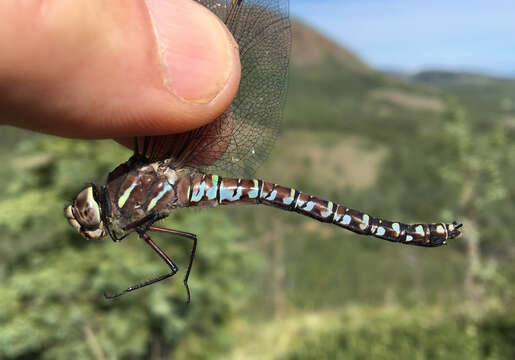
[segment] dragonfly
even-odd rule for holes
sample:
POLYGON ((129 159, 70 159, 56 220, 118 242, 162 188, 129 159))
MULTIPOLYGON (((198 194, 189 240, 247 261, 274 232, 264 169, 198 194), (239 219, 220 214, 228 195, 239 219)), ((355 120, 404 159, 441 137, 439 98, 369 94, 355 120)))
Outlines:
POLYGON ((215 207, 221 205, 248 204, 260 204, 298 213, 357 233, 404 244, 428 247, 438 247, 460 234, 461 223, 422 223, 410 224, 382 219, 337 203, 319 198, 295 189, 251 177, 258 166, 266 159, 279 132, 287 89, 287 79, 291 40, 288 0, 196 0, 223 20, 239 45, 242 74, 238 93, 229 108, 210 124, 184 133, 159 136, 139 136, 134 138, 134 152, 131 158, 108 174, 106 185, 87 184, 64 210, 65 216, 72 227, 86 239, 100 240, 108 237, 117 242, 134 233, 154 250, 170 269, 167 273, 147 281, 131 286, 120 292, 104 296, 111 299, 174 276, 178 271, 178 266, 152 239, 148 233, 157 232, 190 239, 192 243, 190 258, 183 282, 187 292, 187 302, 191 297, 188 282, 197 246, 197 236, 192 233, 155 226, 156 222, 167 217, 177 209, 188 207, 215 207))

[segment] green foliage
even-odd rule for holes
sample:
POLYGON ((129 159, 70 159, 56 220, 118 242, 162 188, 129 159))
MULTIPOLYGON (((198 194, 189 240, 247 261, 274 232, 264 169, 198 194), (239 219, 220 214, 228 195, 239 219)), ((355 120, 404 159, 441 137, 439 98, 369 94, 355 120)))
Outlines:
POLYGON ((306 129, 314 131, 336 131, 342 134, 349 134, 361 135, 373 140, 388 144, 395 143, 404 143, 401 135, 415 131, 419 127, 438 118, 438 111, 419 110, 417 106, 409 107, 403 106, 397 102, 375 96, 374 91, 378 90, 393 91, 404 96, 415 95, 423 99, 428 98, 437 100, 442 95, 439 91, 418 86, 391 76, 372 71, 358 72, 347 68, 346 64, 340 62, 332 58, 327 58, 315 68, 304 68, 292 67, 290 74, 288 100, 285 116, 284 130, 306 129))
POLYGON ((450 102, 444 127, 444 135, 441 139, 442 144, 445 144, 444 153, 445 157, 453 160, 443 163, 440 170, 444 179, 451 183, 464 187, 468 193, 463 195, 461 201, 469 213, 473 213, 492 204, 506 199, 507 193, 507 188, 504 182, 503 174, 512 164, 515 154, 510 146, 504 129, 500 128, 480 134, 473 131, 471 124, 467 120, 463 109, 454 102, 450 102))
POLYGON ((355 312, 346 313, 339 320, 340 325, 333 328, 307 333, 301 333, 290 347, 292 351, 280 358, 285 360, 362 359, 415 359, 419 360, 430 359, 506 359, 515 357, 515 346, 513 340, 515 322, 513 317, 501 321, 502 317, 494 316, 494 321, 475 322, 457 315, 429 308, 421 308, 414 310, 398 308, 388 309, 378 312, 373 309, 362 308, 355 312))
MULTIPOLYGON (((0 287, 1 298, 0 309, 0 357, 13 358, 32 353, 39 353, 42 359, 88 358, 97 347, 104 353, 116 357, 139 357, 145 355, 149 346, 159 346, 165 354, 176 351, 189 358, 203 355, 206 350, 215 352, 225 350, 229 342, 224 329, 235 307, 245 295, 242 283, 234 280, 240 266, 249 266, 249 261, 233 242, 241 235, 223 216, 199 215, 194 221, 174 223, 185 228, 195 225, 203 242, 191 277, 192 305, 185 304, 185 291, 182 285, 181 273, 172 279, 113 301, 105 300, 102 295, 103 291, 112 292, 167 271, 158 257, 137 238, 128 239, 126 244, 94 243, 79 247, 72 243, 65 246, 36 251, 23 263, 11 269, 9 280, 0 287), (222 226, 227 229, 223 232, 218 227, 222 226), (27 328, 31 334, 27 336, 27 328)), ((182 239, 168 239, 161 237, 162 248, 169 254, 183 254, 174 258, 185 267, 190 244, 182 239)), ((69 242, 85 241, 74 236, 69 242)))
MULTIPOLYGON (((89 177, 97 180, 106 167, 113 167, 127 152, 117 145, 101 142, 87 146, 82 142, 51 138, 45 138, 20 145, 19 156, 13 157, 12 168, 28 153, 42 152, 46 156, 41 159, 27 159, 22 178, 10 184, 0 204, 2 234, 2 244, 6 249, 2 257, 3 276, 0 292, 0 360, 27 357, 44 359, 141 358, 152 351, 177 358, 204 358, 206 353, 214 354, 226 351, 232 346, 227 327, 232 315, 248 295, 240 268, 252 269, 255 261, 235 243, 243 233, 220 212, 199 212, 189 217, 174 217, 165 225, 199 234, 200 243, 190 282, 193 303, 187 305, 182 279, 184 270, 173 278, 112 301, 103 298, 103 291, 111 293, 168 271, 157 255, 135 236, 118 243, 85 241, 69 227, 62 215, 63 206, 89 177)), ((188 240, 159 235, 151 236, 185 270, 192 243, 188 240)))
POLYGON ((501 78, 484 75, 470 73, 427 71, 414 76, 414 80, 420 83, 429 84, 443 90, 447 93, 453 95, 467 110, 469 119, 481 128, 490 128, 493 126, 506 125, 507 130, 514 134, 510 125, 515 114, 515 104, 512 96, 515 92, 515 80, 512 78, 501 78))

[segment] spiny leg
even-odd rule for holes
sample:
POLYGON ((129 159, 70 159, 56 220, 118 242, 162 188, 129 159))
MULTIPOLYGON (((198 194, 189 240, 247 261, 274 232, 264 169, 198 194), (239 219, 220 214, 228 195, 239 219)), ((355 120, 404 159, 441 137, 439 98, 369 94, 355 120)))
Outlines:
POLYGON ((197 237, 195 234, 181 231, 172 229, 168 229, 159 227, 152 226, 148 229, 151 231, 163 232, 164 233, 171 234, 187 238, 193 240, 193 244, 190 256, 188 267, 183 282, 187 291, 187 303, 189 303, 191 298, 190 293, 188 282, 189 277, 194 259, 196 251, 197 243, 197 237))
POLYGON ((167 274, 164 274, 155 278, 136 285, 132 286, 121 292, 114 295, 108 295, 104 293, 105 298, 109 299, 113 299, 118 297, 124 294, 141 288, 163 280, 170 277, 174 275, 178 272, 178 268, 176 264, 157 246, 147 234, 141 234, 140 236, 165 262, 171 269, 171 272, 167 274))

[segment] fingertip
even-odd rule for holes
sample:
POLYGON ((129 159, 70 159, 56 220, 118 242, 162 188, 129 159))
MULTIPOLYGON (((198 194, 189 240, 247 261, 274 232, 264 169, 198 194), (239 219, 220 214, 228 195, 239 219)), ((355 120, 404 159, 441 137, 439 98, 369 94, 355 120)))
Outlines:
POLYGON ((119 138, 148 135, 160 135, 187 131, 209 123, 229 107, 238 90, 240 75, 239 51, 236 43, 227 29, 213 13, 191 0, 177 0, 171 1, 147 0, 155 6, 170 7, 157 15, 144 2, 106 1, 94 0, 74 4, 62 0, 47 3, 49 8, 36 19, 18 20, 32 25, 34 31, 24 36, 24 42, 4 38, 14 44, 11 51, 4 58, 13 63, 5 65, 3 77, 9 79, 9 89, 5 94, 0 90, 1 99, 0 115, 9 115, 9 124, 51 134, 77 138, 119 138))
POLYGON ((185 132, 208 124, 224 112, 230 105, 238 91, 241 74, 241 68, 238 46, 231 33, 219 18, 205 7, 191 0, 147 0, 149 13, 147 25, 153 26, 153 30, 149 32, 152 42, 151 48, 154 55, 150 60, 153 70, 146 72, 146 81, 132 83, 131 100, 114 121, 104 122, 110 125, 104 131, 114 137, 122 137, 171 134, 185 132))

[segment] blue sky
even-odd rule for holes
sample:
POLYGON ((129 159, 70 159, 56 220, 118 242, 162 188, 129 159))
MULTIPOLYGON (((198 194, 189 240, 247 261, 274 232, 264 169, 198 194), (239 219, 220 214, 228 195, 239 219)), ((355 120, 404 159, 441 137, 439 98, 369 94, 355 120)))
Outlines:
POLYGON ((414 72, 425 68, 436 68, 454 70, 470 70, 500 75, 515 76, 515 0, 323 0, 290 0, 290 9, 292 17, 299 18, 351 49, 367 62, 376 68, 414 72))

